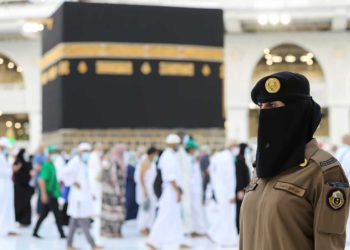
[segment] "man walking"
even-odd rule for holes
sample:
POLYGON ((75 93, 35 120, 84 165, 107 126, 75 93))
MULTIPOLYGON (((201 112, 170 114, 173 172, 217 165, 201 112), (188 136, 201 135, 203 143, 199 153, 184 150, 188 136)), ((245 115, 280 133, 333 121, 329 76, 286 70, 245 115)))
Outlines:
POLYGON ((48 159, 43 165, 40 172, 39 183, 41 198, 43 205, 43 211, 42 211, 34 229, 33 236, 37 238, 41 238, 38 233, 39 230, 42 223, 46 218, 51 210, 54 214, 55 218, 57 227, 61 238, 65 238, 64 232, 62 228, 62 223, 61 214, 59 210, 58 201, 59 196, 60 198, 60 189, 59 184, 57 178, 55 166, 53 164, 57 157, 57 153, 59 150, 57 146, 52 145, 48 147, 48 155, 49 153, 48 159))

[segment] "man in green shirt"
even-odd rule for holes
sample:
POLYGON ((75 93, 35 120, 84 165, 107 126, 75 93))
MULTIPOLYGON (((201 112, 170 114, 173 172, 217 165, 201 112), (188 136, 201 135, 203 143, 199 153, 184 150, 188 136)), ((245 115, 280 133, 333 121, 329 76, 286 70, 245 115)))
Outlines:
POLYGON ((37 238, 42 238, 38 234, 39 229, 41 224, 45 219, 50 211, 53 212, 56 220, 56 224, 59 232, 62 239, 65 238, 65 235, 62 228, 62 221, 61 214, 59 210, 58 202, 58 198, 61 196, 59 184, 57 180, 56 171, 55 167, 53 163, 58 155, 59 148, 53 145, 48 147, 48 152, 49 156, 47 161, 43 163, 42 168, 40 172, 39 184, 41 196, 41 200, 44 206, 43 210, 36 224, 33 234, 33 236, 37 238))

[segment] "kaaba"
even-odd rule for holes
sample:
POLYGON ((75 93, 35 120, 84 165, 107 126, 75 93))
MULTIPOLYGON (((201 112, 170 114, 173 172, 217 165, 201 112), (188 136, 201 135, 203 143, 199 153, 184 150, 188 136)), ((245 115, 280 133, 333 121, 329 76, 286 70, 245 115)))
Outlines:
MULTIPOLYGON (((155 131, 166 131, 178 128, 184 128, 192 130, 218 130, 213 134, 222 136, 224 123, 223 112, 223 10, 110 4, 64 2, 52 16, 52 26, 44 30, 42 41, 41 79, 43 87, 43 132, 47 137, 56 138, 60 134, 62 143, 69 143, 62 135, 75 130, 79 135, 75 141, 87 140, 91 142, 104 139, 108 142, 111 131, 128 131, 132 133, 143 130, 145 134, 151 134, 155 131)), ((117 142, 122 136, 116 132, 113 136, 117 142)))

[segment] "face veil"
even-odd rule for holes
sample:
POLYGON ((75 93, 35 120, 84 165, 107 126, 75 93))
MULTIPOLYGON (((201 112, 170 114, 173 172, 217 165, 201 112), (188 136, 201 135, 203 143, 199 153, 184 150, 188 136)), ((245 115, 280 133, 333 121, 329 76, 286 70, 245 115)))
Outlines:
POLYGON ((312 139, 321 119, 321 114, 320 107, 311 97, 295 100, 284 101, 286 106, 278 108, 260 110, 259 118, 258 139, 258 144, 256 162, 256 170, 258 178, 270 178, 280 173, 285 170, 299 165, 304 162, 305 152, 305 145, 312 139))

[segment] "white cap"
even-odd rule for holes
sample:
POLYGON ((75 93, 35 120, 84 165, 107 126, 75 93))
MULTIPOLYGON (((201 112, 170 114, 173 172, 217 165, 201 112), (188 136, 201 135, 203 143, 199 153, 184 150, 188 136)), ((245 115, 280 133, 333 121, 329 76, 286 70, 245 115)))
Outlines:
POLYGON ((12 146, 8 138, 4 137, 1 137, 0 140, 0 146, 6 148, 12 148, 12 146))
POLYGON ((80 151, 91 151, 92 149, 92 147, 89 143, 83 142, 79 144, 78 149, 80 151))
POLYGON ((166 139, 166 144, 179 144, 181 143, 181 139, 178 135, 174 134, 169 134, 166 139))

